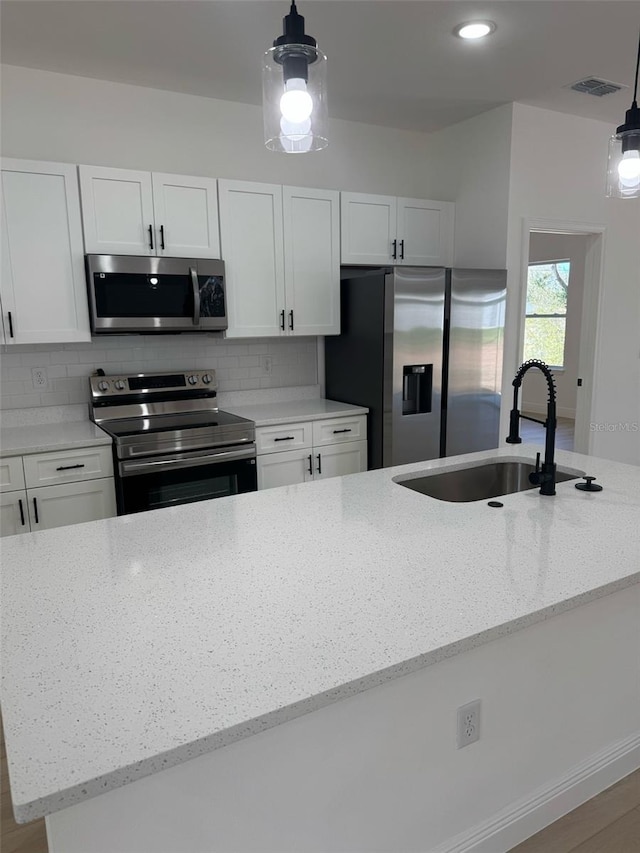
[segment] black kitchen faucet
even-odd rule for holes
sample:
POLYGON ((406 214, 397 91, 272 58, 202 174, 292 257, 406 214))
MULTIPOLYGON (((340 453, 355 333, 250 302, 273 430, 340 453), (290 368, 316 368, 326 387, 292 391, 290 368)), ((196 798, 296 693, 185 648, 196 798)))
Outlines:
POLYGON ((520 366, 512 383, 514 387, 513 407, 510 413, 510 432, 505 442, 516 444, 523 442, 519 434, 519 422, 521 418, 542 424, 546 429, 545 448, 545 459, 540 467, 540 453, 537 454, 535 471, 529 475, 529 480, 532 485, 540 485, 540 494, 550 496, 555 495, 556 467, 554 460, 556 425, 556 396, 555 381, 548 365, 543 361, 536 359, 532 359, 525 362, 520 366), (546 378, 548 387, 547 415, 544 421, 521 414, 518 408, 518 394, 524 376, 528 370, 535 367, 539 369, 546 378))

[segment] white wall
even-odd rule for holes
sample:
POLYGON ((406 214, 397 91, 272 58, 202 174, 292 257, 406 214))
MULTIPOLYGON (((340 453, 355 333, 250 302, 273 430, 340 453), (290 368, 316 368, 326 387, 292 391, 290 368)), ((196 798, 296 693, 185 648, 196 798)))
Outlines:
POLYGON ((185 371, 192 369, 215 368, 220 392, 231 391, 313 385, 317 382, 316 338, 303 337, 228 340, 210 335, 196 335, 140 336, 136 335, 94 338, 92 343, 27 346, 15 345, 2 347, 0 410, 75 405, 89 402, 89 377, 98 368, 103 368, 107 374, 132 374, 142 372, 185 371), (31 371, 35 367, 44 367, 48 372, 49 386, 44 392, 33 388, 31 371), (264 369, 264 356, 271 358, 271 372, 267 374, 264 369))
MULTIPOLYGON (((575 418, 577 384, 583 300, 583 290, 588 237, 580 235, 552 234, 535 232, 531 234, 529 248, 529 262, 533 263, 568 259, 571 263, 567 307, 564 370, 553 370, 556 381, 558 416, 575 418)), ((528 374, 522 390, 522 410, 537 413, 546 413, 547 387, 544 378, 539 372, 535 371, 528 374)))
POLYGON ((261 107, 6 65, 2 67, 2 108, 1 149, 4 156, 76 163, 95 164, 198 175, 409 196, 429 197, 428 173, 424 166, 429 136, 425 134, 336 120, 331 122, 330 146, 324 151, 301 157, 275 154, 264 148, 261 107))
POLYGON ((506 264, 511 145, 512 105, 508 104, 432 134, 429 141, 429 157, 422 166, 433 198, 456 200, 454 262, 457 267, 504 268, 506 264))
MULTIPOLYGON (((525 218, 544 219, 589 225, 605 226, 602 287, 595 369, 590 453, 600 456, 640 465, 640 272, 640 202, 608 199, 604 196, 607 143, 612 128, 604 123, 527 106, 514 104, 513 114, 507 260, 509 293, 505 342, 504 387, 508 387, 519 364, 519 333, 523 304, 522 260, 528 249, 523 240, 523 222, 525 218)), ((503 436, 507 431, 507 421, 503 410, 503 436)))

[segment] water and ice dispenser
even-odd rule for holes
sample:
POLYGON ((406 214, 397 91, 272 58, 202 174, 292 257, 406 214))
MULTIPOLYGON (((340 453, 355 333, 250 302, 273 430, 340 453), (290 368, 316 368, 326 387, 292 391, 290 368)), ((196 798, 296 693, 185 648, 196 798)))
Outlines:
POLYGON ((402 415, 408 415, 431 413, 432 407, 433 364, 420 364, 403 366, 402 415))

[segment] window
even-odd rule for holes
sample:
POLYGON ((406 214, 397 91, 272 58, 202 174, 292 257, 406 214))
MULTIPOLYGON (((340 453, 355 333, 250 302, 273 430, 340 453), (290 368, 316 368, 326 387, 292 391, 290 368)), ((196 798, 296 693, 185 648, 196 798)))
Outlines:
POLYGON ((549 365, 558 368, 564 367, 567 300, 570 271, 570 260, 551 262, 529 264, 528 272, 524 346, 524 360, 541 359, 549 365))

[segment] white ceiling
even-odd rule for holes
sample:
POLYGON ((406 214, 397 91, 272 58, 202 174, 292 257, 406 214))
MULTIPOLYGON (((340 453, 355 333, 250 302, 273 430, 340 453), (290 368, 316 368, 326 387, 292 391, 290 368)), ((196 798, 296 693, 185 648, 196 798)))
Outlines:
MULTIPOLYGON (((430 131, 450 125, 506 102, 516 101, 619 124, 632 99, 629 89, 600 99, 562 88, 590 74, 631 86, 640 20, 640 0, 418 0, 299 0, 299 11, 329 59, 329 111, 331 116, 388 126, 430 131), (468 43, 451 36, 454 25, 471 18, 487 18, 497 22, 497 32, 484 42, 468 43)), ((288 0, 24 0, 3 0, 0 6, 2 62, 12 64, 254 104, 261 101, 260 55, 281 31, 281 19, 288 9, 288 0)))

